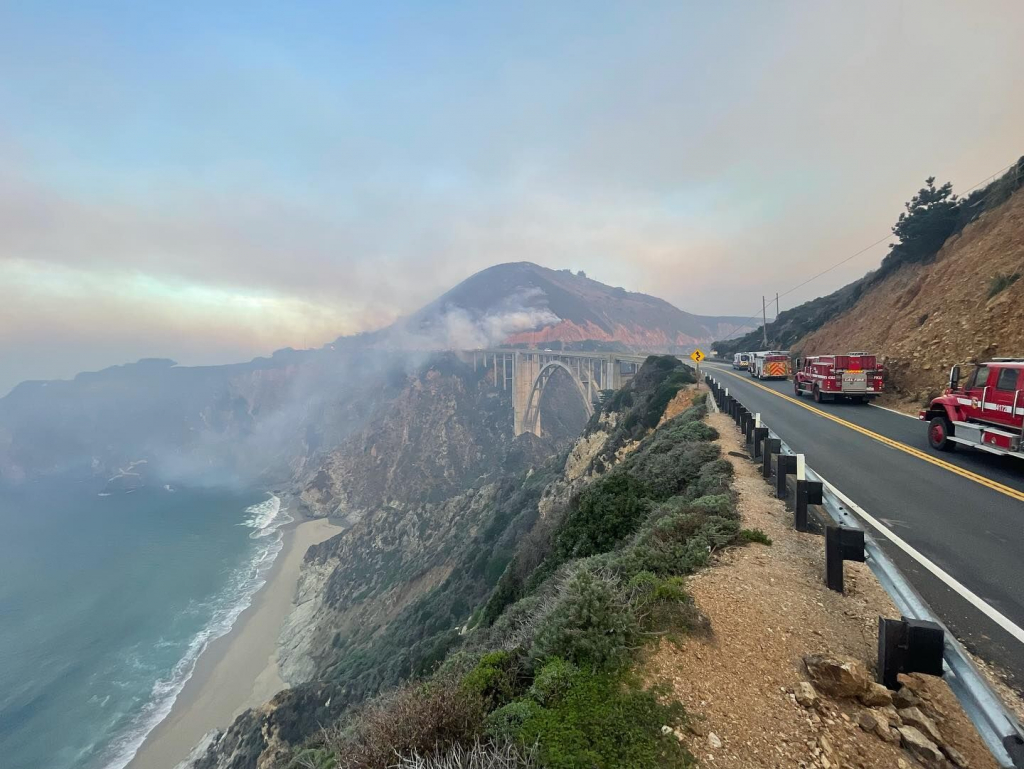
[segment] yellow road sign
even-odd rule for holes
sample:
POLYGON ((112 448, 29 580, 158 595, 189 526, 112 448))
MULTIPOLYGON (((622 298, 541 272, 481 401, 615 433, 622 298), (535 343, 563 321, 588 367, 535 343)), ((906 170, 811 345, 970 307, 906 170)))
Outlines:
POLYGON ((700 349, 696 349, 690 356, 693 360, 699 363, 706 358, 704 354, 700 349))

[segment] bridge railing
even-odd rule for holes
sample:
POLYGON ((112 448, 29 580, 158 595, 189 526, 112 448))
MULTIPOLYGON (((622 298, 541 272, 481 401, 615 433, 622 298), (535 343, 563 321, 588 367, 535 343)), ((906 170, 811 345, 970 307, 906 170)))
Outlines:
POLYGON ((899 672, 927 672, 943 676, 999 765, 1005 769, 1024 769, 1024 729, 976 667, 964 649, 853 513, 855 505, 840 491, 806 465, 803 455, 798 455, 755 414, 750 413, 711 373, 704 377, 716 406, 733 418, 742 431, 754 461, 760 461, 765 478, 774 480, 777 496, 792 501, 796 528, 807 530, 808 504, 825 513, 826 581, 829 587, 842 591, 842 560, 864 560, 903 616, 901 621, 879 617, 879 640, 878 679, 892 688, 899 672))

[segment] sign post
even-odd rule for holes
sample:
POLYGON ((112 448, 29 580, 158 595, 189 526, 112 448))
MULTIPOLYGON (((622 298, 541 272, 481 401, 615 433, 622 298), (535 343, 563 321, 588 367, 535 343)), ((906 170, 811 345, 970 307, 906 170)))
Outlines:
POLYGON ((704 353, 699 349, 695 349, 693 353, 691 353, 690 358, 696 362, 696 390, 697 388, 699 391, 701 374, 700 373, 700 363, 705 357, 704 353))

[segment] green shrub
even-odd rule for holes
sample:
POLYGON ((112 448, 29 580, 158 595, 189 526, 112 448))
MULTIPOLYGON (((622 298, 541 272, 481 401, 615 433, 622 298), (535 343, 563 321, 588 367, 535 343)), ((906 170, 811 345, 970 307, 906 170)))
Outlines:
POLYGON ((1003 291, 1020 279, 1021 275, 1018 271, 1011 274, 998 273, 990 279, 988 294, 989 300, 1003 291))
POLYGON ((574 500, 557 536, 556 551, 561 561, 606 552, 634 531, 649 510, 644 486, 633 476, 621 471, 617 471, 594 481, 574 500))
POLYGON ((521 699, 509 703, 491 713, 487 718, 485 724, 485 735, 496 742, 514 742, 519 739, 525 724, 537 716, 542 709, 538 703, 531 699, 521 699))
POLYGON ((636 616, 614 577, 604 573, 597 573, 584 566, 567 576, 559 587, 553 605, 538 627, 530 655, 538 661, 558 657, 582 667, 616 669, 628 662, 639 641, 639 628, 636 616))
POLYGON ((485 654, 474 668, 462 680, 462 686, 469 694, 482 700, 489 710, 512 699, 516 692, 519 665, 516 657, 508 651, 500 650, 485 654))
POLYGON ((536 674, 530 690, 530 695, 537 703, 548 706, 558 701, 561 696, 567 691, 578 669, 576 666, 560 658, 553 658, 545 662, 536 674))
POLYGON ((615 769, 678 768, 694 766, 693 760, 674 736, 661 734, 661 725, 681 723, 685 715, 679 703, 663 704, 655 693, 641 688, 635 681, 607 673, 593 674, 582 670, 575 673, 563 696, 548 706, 528 706, 516 712, 517 721, 510 718, 504 722, 515 724, 518 741, 524 745, 538 745, 543 766, 553 769, 615 769))
POLYGON ((772 545, 772 541, 768 535, 762 530, 756 528, 754 529, 741 529, 738 533, 738 539, 744 542, 751 543, 758 543, 768 546, 772 545))

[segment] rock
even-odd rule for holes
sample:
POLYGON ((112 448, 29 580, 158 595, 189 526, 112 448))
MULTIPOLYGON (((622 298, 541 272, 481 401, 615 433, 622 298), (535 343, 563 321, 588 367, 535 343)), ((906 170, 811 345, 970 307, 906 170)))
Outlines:
POLYGON ((672 733, 672 729, 671 727, 667 725, 662 725, 661 730, 662 734, 667 736, 668 735, 672 733))
POLYGON ((709 746, 713 749, 720 749, 723 744, 720 738, 713 732, 708 732, 707 738, 709 746))
POLYGON ((824 753, 831 756, 834 752, 833 746, 827 737, 823 736, 819 740, 820 745, 824 753))
POLYGON ((897 765, 898 769, 910 769, 910 765, 902 758, 897 758, 897 765))
POLYGON ((708 732, 707 726, 701 721, 688 721, 686 725, 687 730, 697 737, 706 737, 708 732))
POLYGON ((929 718, 917 707, 902 708, 898 712, 904 724, 916 728, 928 737, 932 742, 941 743, 942 739, 940 732, 933 721, 929 718))
POLYGON ((876 731, 880 725, 880 721, 878 717, 870 711, 865 711, 859 716, 858 723, 863 730, 870 733, 876 732, 876 731))
POLYGON ((939 744, 940 749, 946 756, 953 765, 959 769, 968 769, 969 764, 966 758, 957 750, 951 746, 942 744, 939 744))
POLYGON ((883 685, 876 682, 871 682, 868 690, 860 695, 858 699, 863 704, 869 707, 880 707, 893 704, 893 696, 891 691, 883 685))
POLYGON ((818 695, 812 684, 803 680, 795 687, 794 696, 797 703, 806 708, 810 708, 815 706, 818 700, 818 695))
POLYGON ((927 765, 938 764, 946 759, 936 744, 926 737, 920 730, 913 726, 906 725, 898 728, 904 747, 916 758, 927 765))
POLYGON ((892 702, 897 709, 901 709, 916 706, 920 704, 920 698, 908 686, 904 685, 892 695, 892 702))
POLYGON ((826 655, 815 654, 804 656, 804 663, 812 682, 818 690, 837 697, 856 697, 868 691, 872 682, 864 665, 856 660, 839 658, 826 655))

